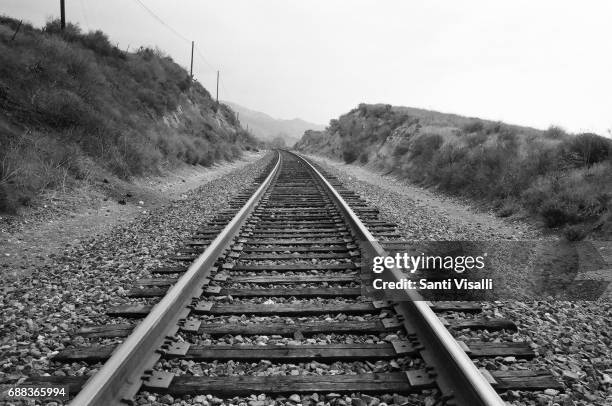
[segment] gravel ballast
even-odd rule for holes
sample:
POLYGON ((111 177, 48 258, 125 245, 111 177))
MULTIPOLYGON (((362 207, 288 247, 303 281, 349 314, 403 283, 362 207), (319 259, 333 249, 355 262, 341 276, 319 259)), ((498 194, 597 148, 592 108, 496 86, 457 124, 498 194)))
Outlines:
POLYGON ((180 199, 139 215, 132 221, 117 226, 107 232, 83 241, 53 257, 51 262, 32 270, 26 276, 3 284, 5 291, 0 300, 2 311, 0 327, 3 333, 0 339, 0 384, 15 383, 28 376, 51 374, 59 376, 88 374, 95 371, 95 366, 85 367, 79 364, 68 365, 59 371, 55 369, 51 357, 64 348, 88 344, 82 337, 74 337, 74 331, 85 325, 118 322, 105 315, 105 309, 126 302, 126 294, 136 280, 155 268, 173 264, 169 259, 196 230, 217 212, 226 208, 233 197, 251 185, 274 155, 269 154, 264 158, 211 181, 184 195, 180 199))
MULTIPOLYGON (((32 375, 89 375, 102 365, 76 363, 60 366, 48 359, 63 348, 86 346, 92 344, 89 340, 72 336, 73 331, 84 325, 127 321, 108 317, 104 313, 109 306, 127 303, 150 303, 152 299, 128 299, 125 295, 139 277, 151 277, 150 269, 172 265, 169 259, 196 230, 217 212, 226 207, 231 197, 248 186, 266 164, 260 161, 211 182, 188 194, 186 199, 155 209, 109 232, 82 242, 20 280, 7 285, 8 291, 0 300, 4 310, 1 321, 4 334, 0 341, 0 383, 13 383, 32 375)), ((507 317, 517 323, 520 331, 452 331, 458 339, 488 341, 527 341, 539 354, 533 361, 506 359, 478 360, 477 365, 493 370, 546 368, 564 382, 566 389, 535 392, 510 391, 502 395, 512 405, 612 405, 612 361, 609 331, 612 321, 611 304, 592 302, 574 303, 543 300, 536 302, 499 301, 485 303, 484 317, 507 317)), ((407 239, 461 240, 546 238, 535 227, 517 222, 505 225, 485 220, 474 223, 456 215, 460 212, 454 209, 441 213, 422 203, 411 204, 410 198, 396 190, 401 185, 386 189, 383 181, 377 184, 361 180, 324 163, 323 167, 381 211, 381 217, 399 225, 400 232, 407 239)), ((178 397, 144 393, 138 395, 137 404, 191 404, 210 405, 231 404, 248 406, 287 405, 434 405, 440 397, 436 390, 408 396, 388 395, 377 396, 328 394, 292 395, 271 398, 262 393, 246 398, 220 399, 210 395, 178 397)), ((393 371, 420 366, 418 360, 398 359, 371 365, 354 362, 341 362, 333 364, 216 362, 206 363, 172 361, 159 363, 156 368, 181 373, 228 376, 256 372, 272 375, 303 374, 328 375, 330 370, 349 373, 373 370, 393 371)), ((306 337, 255 336, 245 337, 230 335, 222 337, 195 334, 185 337, 190 342, 205 345, 254 343, 259 344, 385 343, 389 334, 371 335, 347 334, 317 335, 306 337)), ((386 313, 357 316, 327 315, 295 319, 301 321, 366 320, 385 317, 386 313)), ((259 317, 201 317, 206 322, 257 323, 282 319, 259 317)), ((232 299, 233 303, 296 303, 295 298, 232 299)), ((349 303, 359 299, 320 299, 316 302, 349 303)), ((264 275, 269 273, 237 272, 233 275, 264 275)), ((95 343, 110 344, 122 339, 106 339, 95 343)))

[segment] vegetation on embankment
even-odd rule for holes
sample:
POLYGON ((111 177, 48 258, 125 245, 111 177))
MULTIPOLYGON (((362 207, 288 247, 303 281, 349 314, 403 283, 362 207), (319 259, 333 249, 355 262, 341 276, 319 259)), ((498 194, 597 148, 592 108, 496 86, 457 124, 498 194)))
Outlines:
POLYGON ((133 52, 126 52, 111 44, 105 34, 99 31, 84 33, 76 26, 70 24, 61 32, 58 21, 51 21, 41 30, 24 23, 12 40, 19 21, 6 17, 0 17, 0 212, 14 212, 20 205, 26 205, 38 194, 46 190, 66 188, 84 181, 99 182, 112 177, 127 179, 134 176, 155 173, 162 167, 172 167, 183 162, 208 166, 221 159, 232 159, 240 156, 242 150, 255 148, 256 141, 241 129, 232 110, 224 105, 217 106, 206 89, 191 80, 188 72, 158 50, 143 47, 133 52))
POLYGON ((348 163, 366 164, 385 172, 392 173, 424 186, 437 188, 451 194, 469 197, 492 205, 501 217, 525 210, 541 218, 547 227, 562 228, 569 239, 579 239, 590 233, 601 236, 612 236, 612 140, 590 133, 572 135, 555 126, 543 131, 500 123, 410 108, 363 104, 338 119, 332 119, 326 131, 307 131, 294 148, 300 151, 342 159, 348 163))

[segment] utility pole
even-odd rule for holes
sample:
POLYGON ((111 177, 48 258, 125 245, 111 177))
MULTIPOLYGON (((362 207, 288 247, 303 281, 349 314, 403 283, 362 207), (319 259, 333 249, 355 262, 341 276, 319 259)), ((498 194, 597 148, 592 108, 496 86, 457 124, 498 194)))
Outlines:
POLYGON ((192 41, 191 44, 191 57, 190 72, 190 76, 193 81, 193 63, 194 45, 194 41, 192 41))
POLYGON ((18 25, 11 39, 12 42, 14 40, 16 36, 19 31, 20 27, 21 27, 22 23, 23 20, 20 20, 18 25))
POLYGON ((216 92, 216 102, 218 106, 218 101, 219 85, 219 71, 217 71, 217 75, 216 92))
POLYGON ((60 0, 60 10, 61 14, 60 27, 62 31, 64 30, 66 26, 65 13, 65 0, 60 0))

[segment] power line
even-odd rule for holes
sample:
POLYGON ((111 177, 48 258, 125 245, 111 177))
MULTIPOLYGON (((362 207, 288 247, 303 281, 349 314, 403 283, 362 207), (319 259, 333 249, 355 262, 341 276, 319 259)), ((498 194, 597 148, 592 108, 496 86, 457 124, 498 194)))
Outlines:
MULTIPOLYGON (((178 37, 184 41, 192 44, 192 59, 191 66, 193 66, 193 49, 195 49, 197 56, 213 71, 218 71, 219 69, 214 67, 207 59, 197 45, 194 46, 193 41, 187 38, 167 23, 160 17, 149 8, 140 0, 134 0, 149 14, 154 18, 161 24, 174 33, 178 37)), ((225 94, 229 95, 222 81, 220 84, 225 94)))
MULTIPOLYGON (((187 38, 172 27, 150 9, 140 0, 133 0, 135 1, 154 18, 161 24, 165 26, 166 28, 170 30, 181 39, 189 43, 193 42, 187 38)), ((213 71, 217 70, 204 56, 196 44, 195 49, 197 54, 208 67, 213 71)))
POLYGON ((211 70, 216 71, 217 69, 210 63, 209 63, 200 50, 197 45, 195 47, 197 54, 202 60, 211 70))
POLYGON ((188 39, 163 20, 156 14, 150 9, 140 0, 134 0, 143 8, 154 18, 181 39, 187 42, 191 42, 192 41, 188 39))

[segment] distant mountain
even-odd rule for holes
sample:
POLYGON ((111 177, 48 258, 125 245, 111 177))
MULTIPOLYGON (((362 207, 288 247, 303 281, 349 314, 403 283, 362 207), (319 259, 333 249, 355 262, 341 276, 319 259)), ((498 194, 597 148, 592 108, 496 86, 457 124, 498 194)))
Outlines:
POLYGON ((231 107, 235 112, 239 113, 239 120, 244 128, 248 127, 252 134, 264 141, 271 141, 279 136, 283 138, 288 146, 291 146, 298 141, 305 131, 310 130, 322 131, 326 126, 312 123, 297 118, 289 120, 283 119, 276 119, 262 112, 252 110, 232 102, 224 101, 223 103, 231 107))

